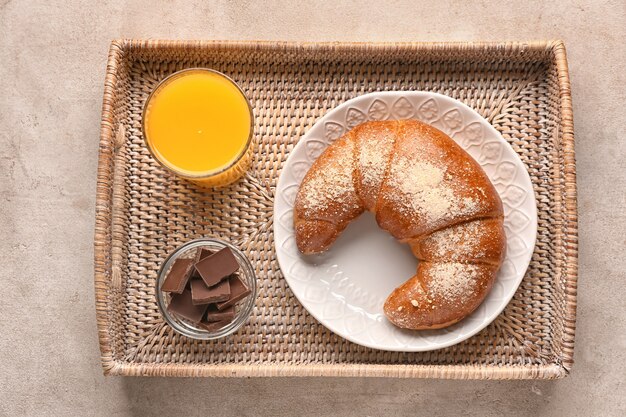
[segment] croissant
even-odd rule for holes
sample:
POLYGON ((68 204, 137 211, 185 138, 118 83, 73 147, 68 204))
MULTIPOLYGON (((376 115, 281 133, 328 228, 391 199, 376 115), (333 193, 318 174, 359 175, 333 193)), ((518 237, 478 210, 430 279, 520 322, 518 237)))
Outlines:
POLYGON ((416 274, 389 295, 384 305, 385 316, 396 326, 409 329, 439 329, 458 322, 475 310, 490 291, 505 254, 506 243, 503 225, 503 207, 497 192, 478 163, 448 136, 432 126, 414 120, 366 122, 356 127, 330 145, 313 164, 303 179, 296 197, 294 212, 295 235, 298 248, 303 254, 313 254, 326 250, 350 222, 366 210, 373 212, 379 226, 400 241, 408 244, 419 262, 416 274))

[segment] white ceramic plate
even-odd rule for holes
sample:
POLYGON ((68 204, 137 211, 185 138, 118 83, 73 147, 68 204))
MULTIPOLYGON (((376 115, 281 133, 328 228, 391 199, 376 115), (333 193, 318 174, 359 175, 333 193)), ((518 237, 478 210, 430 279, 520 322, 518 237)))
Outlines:
POLYGON ((533 253, 537 229, 536 204, 530 177, 519 157, 495 129, 475 111, 458 101, 443 95, 426 92, 382 92, 367 94, 348 101, 325 115, 303 136, 286 161, 277 185, 274 209, 274 228, 277 257, 284 276, 293 292, 305 308, 321 323, 335 333, 355 343, 377 349, 396 351, 425 351, 446 347, 460 342, 479 332, 497 317, 513 296, 523 277, 533 253), (299 185, 311 165, 326 147, 356 125, 368 120, 403 119, 414 118, 428 123, 447 133, 479 162, 500 194, 504 205, 507 240, 507 255, 493 288, 481 306, 471 315, 455 325, 445 329, 428 331, 408 331, 399 329, 387 321, 382 310, 385 299, 393 289, 415 274, 417 262, 406 245, 400 244, 377 226, 372 215, 368 213, 353 221, 328 251, 320 255, 304 256, 297 251, 293 226, 293 205, 299 185))

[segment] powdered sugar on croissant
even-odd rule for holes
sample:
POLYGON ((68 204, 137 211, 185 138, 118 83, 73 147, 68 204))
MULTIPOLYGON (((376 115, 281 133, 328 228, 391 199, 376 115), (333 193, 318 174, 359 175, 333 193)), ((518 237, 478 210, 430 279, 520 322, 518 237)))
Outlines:
POLYGON ((367 209, 375 214, 379 226, 401 241, 409 244, 420 262, 416 274, 394 291, 385 302, 384 311, 390 321, 400 327, 414 329, 431 329, 444 327, 459 321, 477 308, 490 290, 505 253, 502 204, 495 189, 480 166, 448 136, 432 126, 413 120, 368 122, 358 126, 332 144, 314 163, 304 178, 297 195, 294 214, 297 247, 304 254, 317 253, 328 248, 350 221, 367 209))

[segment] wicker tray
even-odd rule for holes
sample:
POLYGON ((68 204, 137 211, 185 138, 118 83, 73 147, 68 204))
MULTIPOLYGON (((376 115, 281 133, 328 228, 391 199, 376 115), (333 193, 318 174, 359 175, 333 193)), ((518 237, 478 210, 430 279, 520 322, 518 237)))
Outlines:
POLYGON ((568 70, 562 42, 507 43, 385 44, 325 44, 257 42, 185 42, 121 40, 111 44, 105 85, 98 176, 95 242, 95 284, 97 317, 103 366, 106 374, 188 376, 371 376, 465 378, 559 378, 571 370, 574 343, 577 267, 577 224, 573 128, 568 70), (276 263, 272 232, 273 192, 281 167, 296 142, 318 118, 337 105, 358 95, 380 90, 426 90, 442 93, 465 102, 489 120, 520 156, 532 178, 538 204, 539 229, 534 257, 518 292, 503 313, 486 329, 464 342, 442 350, 420 353, 403 353, 372 350, 351 343, 331 333, 308 314, 292 295, 276 263), (253 166, 243 179, 227 188, 205 193, 170 175, 155 163, 143 143, 140 125, 143 102, 158 81, 176 70, 195 66, 212 67, 234 78, 250 97, 255 113, 255 149, 253 166), (221 341, 202 342, 186 339, 165 325, 157 310, 153 284, 161 261, 179 244, 201 236, 221 236, 239 245, 254 262, 259 281, 259 296, 250 322, 234 335, 221 341))

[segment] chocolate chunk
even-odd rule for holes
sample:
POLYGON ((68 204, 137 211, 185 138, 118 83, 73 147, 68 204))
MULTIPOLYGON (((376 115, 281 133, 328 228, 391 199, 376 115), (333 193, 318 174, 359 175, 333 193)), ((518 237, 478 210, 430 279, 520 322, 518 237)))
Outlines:
MULTIPOLYGON (((194 264, 199 262, 205 258, 213 254, 213 251, 203 248, 198 248, 196 251, 194 264)), ((191 277, 192 278, 200 278, 200 276, 198 272, 194 267, 191 277)))
POLYGON ((198 323, 198 325, 206 330, 211 332, 216 331, 228 325, 232 321, 228 320, 223 320, 225 321, 212 322, 208 323, 206 322, 202 322, 198 323))
POLYGON ((224 310, 233 305, 244 298, 248 296, 251 292, 244 283, 239 277, 238 275, 234 274, 229 278, 230 289, 231 293, 230 297, 227 301, 217 304, 218 310, 224 310))
POLYGON ((177 258, 167 274, 165 281, 161 284, 161 291, 181 294, 184 290, 187 283, 194 269, 194 261, 191 259, 187 259, 177 258))
POLYGON ((239 265, 235 257, 229 248, 225 248, 203 259, 199 262, 195 264, 195 267, 201 277, 209 288, 210 287, 220 282, 220 281, 238 270, 239 265))
POLYGON ((231 306, 221 311, 217 307, 217 306, 213 304, 208 307, 204 321, 208 322, 212 322, 227 321, 229 322, 233 320, 235 316, 235 307, 231 306))
POLYGON ((188 320, 197 323, 201 321, 207 309, 208 305, 194 305, 192 299, 192 295, 189 290, 185 290, 182 294, 177 295, 173 295, 171 300, 167 307, 170 312, 175 314, 188 320))
POLYGON ((195 263, 197 263, 205 258, 209 256, 214 252, 210 250, 205 248, 200 248, 196 250, 195 263))
POLYGON ((195 305, 227 301, 230 296, 230 287, 229 280, 224 280, 217 284, 211 287, 207 287, 203 280, 199 278, 195 278, 191 280, 191 286, 192 300, 195 305))

